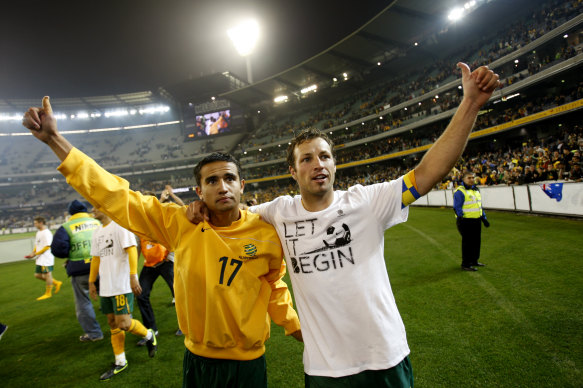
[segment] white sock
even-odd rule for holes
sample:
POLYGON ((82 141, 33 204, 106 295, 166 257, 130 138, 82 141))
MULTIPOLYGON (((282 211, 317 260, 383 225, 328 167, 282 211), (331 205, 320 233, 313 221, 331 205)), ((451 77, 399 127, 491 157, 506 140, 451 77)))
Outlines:
POLYGON ((147 334, 144 338, 147 340, 151 340, 153 337, 152 331, 148 330, 147 333, 147 334))
POLYGON ((122 366, 126 364, 127 360, 126 362, 125 352, 120 353, 122 354, 116 355, 115 356, 115 364, 118 365, 122 366))

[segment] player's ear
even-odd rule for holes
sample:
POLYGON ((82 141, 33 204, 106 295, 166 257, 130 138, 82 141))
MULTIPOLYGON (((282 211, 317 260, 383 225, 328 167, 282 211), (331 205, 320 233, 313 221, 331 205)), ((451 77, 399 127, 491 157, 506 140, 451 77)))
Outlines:
POLYGON ((202 191, 200 187, 201 186, 197 186, 196 185, 195 190, 197 194, 202 201, 203 198, 202 191))
POLYGON ((243 179, 240 180, 241 186, 241 193, 245 192, 244 191, 245 184, 245 180, 243 179))
POLYGON ((289 169, 290 174, 291 174, 293 179, 297 182, 297 179, 296 172, 294 168, 290 166, 289 169))

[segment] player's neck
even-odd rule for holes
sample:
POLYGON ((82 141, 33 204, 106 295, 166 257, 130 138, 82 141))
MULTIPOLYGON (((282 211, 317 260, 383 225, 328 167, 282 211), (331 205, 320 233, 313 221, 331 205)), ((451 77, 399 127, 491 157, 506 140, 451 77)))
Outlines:
POLYGON ((223 212, 210 212, 210 223, 215 226, 222 227, 230 226, 234 222, 240 219, 241 215, 238 207, 231 210, 223 212))
POLYGON ((329 207, 332 203, 334 198, 334 191, 330 190, 323 195, 317 195, 301 193, 301 201, 304 209, 310 212, 315 212, 324 210, 329 207))

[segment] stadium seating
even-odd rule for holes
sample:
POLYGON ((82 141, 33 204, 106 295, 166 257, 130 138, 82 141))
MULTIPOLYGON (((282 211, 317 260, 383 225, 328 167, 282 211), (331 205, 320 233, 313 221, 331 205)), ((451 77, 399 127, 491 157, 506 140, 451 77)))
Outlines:
MULTIPOLYGON (((447 187, 455 183, 464 167, 495 176, 498 184, 522 183, 519 176, 524 173, 525 159, 541 149, 546 156, 564 145, 573 150, 583 150, 583 134, 575 116, 583 98, 583 84, 578 76, 583 62, 581 35, 581 2, 550 2, 532 11, 532 16, 478 39, 473 47, 460 47, 455 58, 429 59, 418 67, 402 74, 375 73, 351 83, 350 90, 340 87, 321 98, 316 94, 307 99, 272 109, 250 133, 217 136, 216 138, 186 142, 178 114, 171 111, 163 117, 127 116, 109 121, 104 117, 85 121, 62 120, 61 131, 86 131, 66 135, 72 143, 110 170, 129 180, 133 189, 160 191, 168 182, 175 187, 193 186, 192 168, 203 156, 214 150, 231 151, 240 158, 249 184, 245 193, 263 201, 280 194, 294 194, 296 189, 288 174, 285 158, 288 141, 302 128, 315 127, 328 132, 337 145, 338 179, 340 189, 355 183, 366 184, 393 178, 415 166, 427 146, 435 140, 446 126, 462 96, 454 63, 461 58, 474 68, 487 63, 500 74, 503 86, 479 117, 474 130, 475 135, 457 169, 439 186, 447 187), (127 128, 123 130, 96 132, 91 130, 108 128, 112 126, 127 128), (544 112, 560 106, 561 115, 544 112), (564 37, 566 28, 572 32, 569 39, 564 37)), ((38 210, 51 215, 53 222, 59 222, 65 204, 76 196, 55 170, 58 160, 45 146, 27 136, 4 136, 0 145, 0 228, 27 225, 38 210)), ((0 134, 14 131, 14 126, 0 122, 0 134)), ((183 194, 187 202, 195 197, 191 191, 183 194)), ((562 170, 560 178, 570 179, 562 170)))

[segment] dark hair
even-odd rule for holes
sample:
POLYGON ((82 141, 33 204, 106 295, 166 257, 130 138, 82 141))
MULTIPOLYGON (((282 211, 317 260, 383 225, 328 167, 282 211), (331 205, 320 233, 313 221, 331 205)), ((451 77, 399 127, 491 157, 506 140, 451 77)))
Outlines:
POLYGON ((236 165, 239 179, 241 179, 241 167, 238 160, 234 158, 231 154, 220 152, 214 152, 207 156, 199 162, 194 168, 194 175, 197 185, 200 186, 201 182, 201 174, 200 172, 203 166, 210 163, 218 161, 223 161, 233 163, 236 165))
POLYGON ((45 218, 41 216, 38 216, 34 218, 34 221, 36 221, 43 224, 46 224, 46 222, 45 218))
POLYGON ((329 145, 331 149, 332 156, 335 163, 336 159, 334 148, 334 143, 330 137, 326 134, 315 128, 308 128, 303 130, 292 140, 287 149, 287 162, 289 167, 295 167, 295 160, 294 151, 297 146, 307 141, 317 138, 321 138, 326 141, 329 145))

